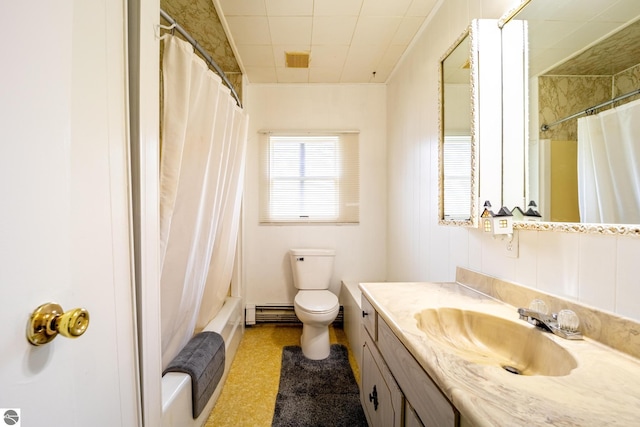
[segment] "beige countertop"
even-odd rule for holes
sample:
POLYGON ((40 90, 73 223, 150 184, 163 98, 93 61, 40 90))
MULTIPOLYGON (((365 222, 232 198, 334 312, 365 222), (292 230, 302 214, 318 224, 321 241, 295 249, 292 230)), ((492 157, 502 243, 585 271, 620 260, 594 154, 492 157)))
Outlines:
POLYGON ((566 376, 536 376, 514 375, 497 366, 474 363, 458 355, 446 346, 430 339, 419 329, 416 314, 428 308, 454 307, 488 314, 512 320, 534 328, 519 318, 515 307, 454 283, 360 283, 360 289, 379 314, 466 420, 477 426, 640 426, 640 360, 588 338, 574 341, 561 338, 549 333, 549 338, 570 352, 577 362, 577 367, 566 376))

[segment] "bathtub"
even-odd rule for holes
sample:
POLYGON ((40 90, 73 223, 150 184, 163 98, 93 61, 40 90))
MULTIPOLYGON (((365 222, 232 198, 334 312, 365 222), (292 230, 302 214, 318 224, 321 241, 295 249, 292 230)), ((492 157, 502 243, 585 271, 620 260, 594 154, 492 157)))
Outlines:
POLYGON ((361 293, 358 282, 350 281, 342 281, 340 293, 340 300, 344 308, 343 323, 343 328, 353 354, 359 369, 362 369, 361 365, 363 346, 363 340, 361 336, 361 321, 362 317, 361 302, 361 293))
POLYGON ((192 418, 192 403, 191 380, 187 374, 179 373, 168 373, 162 377, 162 427, 200 427, 204 425, 214 405, 220 394, 243 334, 244 320, 241 297, 227 297, 222 308, 216 316, 203 330, 218 332, 224 338, 226 355, 224 373, 211 398, 197 420, 192 418))

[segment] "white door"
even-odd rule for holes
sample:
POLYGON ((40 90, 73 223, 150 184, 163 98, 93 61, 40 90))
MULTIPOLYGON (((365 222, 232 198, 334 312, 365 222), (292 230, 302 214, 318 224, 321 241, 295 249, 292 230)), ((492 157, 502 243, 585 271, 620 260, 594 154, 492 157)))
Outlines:
POLYGON ((135 426, 140 424, 135 341, 129 204, 126 75, 125 0, 59 0, 55 1, 0 1, 4 36, 0 42, 0 338, 0 426, 135 426), (58 335, 51 343, 36 347, 26 341, 26 328, 31 311, 50 300, 61 305, 64 310, 83 306, 90 314, 90 324, 85 334, 73 340, 58 335), (19 417, 5 417, 6 410, 17 410, 19 417))

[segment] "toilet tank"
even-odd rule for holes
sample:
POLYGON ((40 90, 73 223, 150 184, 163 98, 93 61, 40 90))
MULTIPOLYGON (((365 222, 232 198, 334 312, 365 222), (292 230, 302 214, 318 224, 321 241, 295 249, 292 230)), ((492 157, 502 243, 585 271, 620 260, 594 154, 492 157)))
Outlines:
POLYGON ((297 289, 316 289, 320 290, 329 288, 331 278, 333 271, 333 266, 335 250, 329 249, 292 249, 289 251, 293 276, 294 284, 297 289))

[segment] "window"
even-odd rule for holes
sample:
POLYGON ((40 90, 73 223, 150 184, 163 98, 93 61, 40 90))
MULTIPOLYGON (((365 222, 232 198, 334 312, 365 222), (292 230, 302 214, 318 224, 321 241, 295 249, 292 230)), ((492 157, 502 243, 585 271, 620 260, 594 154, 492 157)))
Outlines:
POLYGON ((263 139, 260 214, 260 222, 264 224, 275 223, 359 223, 359 176, 358 133, 335 134, 310 134, 300 135, 278 134, 265 134, 263 139))
POLYGON ((446 195, 444 202, 444 218, 448 220, 466 220, 470 218, 471 206, 471 140, 470 136, 445 136, 443 155, 443 164, 444 192, 446 195))

